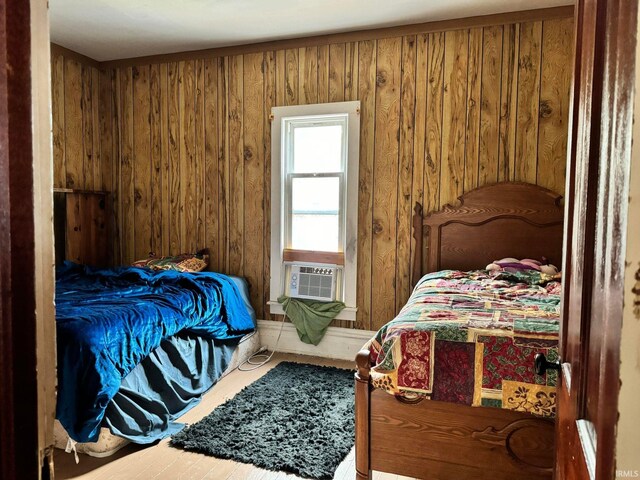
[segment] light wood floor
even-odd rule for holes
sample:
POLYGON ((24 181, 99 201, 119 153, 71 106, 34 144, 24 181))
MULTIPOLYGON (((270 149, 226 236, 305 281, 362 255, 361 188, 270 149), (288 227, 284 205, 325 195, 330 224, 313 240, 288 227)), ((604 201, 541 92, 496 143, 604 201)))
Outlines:
MULTIPOLYGON (((294 475, 263 470, 253 465, 215 458, 170 447, 166 438, 155 446, 143 447, 131 444, 110 457, 101 459, 80 455, 80 462, 76 465, 72 454, 67 454, 61 450, 55 451, 55 480, 77 479, 82 480, 211 480, 294 480, 300 478, 294 475)), ((208 414, 216 407, 231 398, 243 388, 263 375, 269 370, 282 361, 295 361, 348 368, 354 368, 354 362, 281 354, 276 354, 270 363, 252 372, 241 372, 236 370, 223 379, 210 391, 205 395, 200 403, 179 420, 188 424, 196 422, 208 414)), ((353 449, 336 471, 335 480, 355 480, 354 451, 353 449)), ((374 480, 411 480, 406 477, 382 473, 374 473, 374 480)))

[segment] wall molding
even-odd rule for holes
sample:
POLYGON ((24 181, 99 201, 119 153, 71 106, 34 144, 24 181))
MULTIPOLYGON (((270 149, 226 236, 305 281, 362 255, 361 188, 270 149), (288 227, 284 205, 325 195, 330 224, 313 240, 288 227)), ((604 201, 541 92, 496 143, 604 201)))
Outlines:
POLYGON ((258 330, 262 347, 266 346, 271 351, 275 350, 279 352, 335 359, 351 360, 355 361, 356 355, 364 345, 368 341, 375 335, 376 331, 352 329, 336 327, 329 327, 324 337, 318 346, 311 345, 301 342, 294 325, 286 321, 283 327, 280 321, 258 320, 258 330), (280 340, 276 347, 276 342, 281 326, 283 330, 280 340))
POLYGON ((484 27, 534 21, 542 21, 551 19, 572 17, 574 13, 574 5, 562 6, 460 18, 388 27, 349 31, 349 32, 302 37, 206 49, 112 60, 100 62, 88 57, 58 45, 52 44, 52 49, 55 48, 64 53, 75 56, 77 60, 82 61, 103 70, 107 69, 140 65, 174 62, 206 58, 213 58, 283 49, 300 48, 359 41, 389 38, 410 35, 438 32, 476 27, 484 27))

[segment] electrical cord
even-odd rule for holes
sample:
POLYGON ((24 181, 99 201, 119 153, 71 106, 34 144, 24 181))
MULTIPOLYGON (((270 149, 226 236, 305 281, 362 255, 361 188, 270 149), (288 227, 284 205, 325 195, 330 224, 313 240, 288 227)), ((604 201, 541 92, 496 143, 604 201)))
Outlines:
POLYGON ((262 352, 267 352, 267 348, 264 346, 259 349, 259 350, 238 366, 238 371, 252 371, 257 369, 263 366, 268 363, 276 352, 283 330, 284 325, 287 317, 287 309, 285 308, 282 322, 281 323, 280 329, 273 351, 267 354, 262 352), (242 368, 245 364, 251 365, 251 367, 242 368), (258 360, 260 358, 264 358, 264 360, 258 360), (257 359, 258 363, 254 363, 257 359))

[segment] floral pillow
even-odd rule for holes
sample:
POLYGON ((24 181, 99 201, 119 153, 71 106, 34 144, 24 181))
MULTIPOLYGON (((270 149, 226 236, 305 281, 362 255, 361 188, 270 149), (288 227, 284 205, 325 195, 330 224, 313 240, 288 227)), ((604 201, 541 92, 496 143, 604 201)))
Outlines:
POLYGON ((145 267, 156 271, 171 270, 183 272, 199 272, 204 270, 208 267, 209 261, 209 256, 204 250, 196 253, 185 253, 173 256, 168 256, 158 257, 151 252, 149 258, 133 262, 132 266, 144 268, 145 267))

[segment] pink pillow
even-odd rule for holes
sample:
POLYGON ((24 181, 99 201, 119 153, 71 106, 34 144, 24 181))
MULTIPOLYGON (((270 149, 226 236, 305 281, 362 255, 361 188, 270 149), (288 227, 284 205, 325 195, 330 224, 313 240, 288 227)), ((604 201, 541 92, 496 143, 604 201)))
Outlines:
POLYGON ((549 264, 546 265, 539 261, 532 259, 524 259, 520 260, 508 257, 500 260, 497 260, 487 266, 486 269, 491 272, 508 271, 518 271, 522 270, 527 271, 537 271, 539 272, 553 275, 558 273, 558 269, 553 265, 549 264))
POLYGON ((511 268, 523 270, 535 270, 539 271, 539 266, 532 262, 526 259, 523 261, 511 258, 507 258, 500 260, 494 261, 494 263, 503 268, 511 268))

